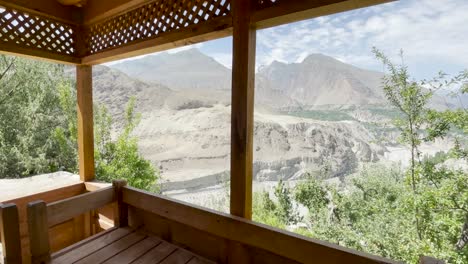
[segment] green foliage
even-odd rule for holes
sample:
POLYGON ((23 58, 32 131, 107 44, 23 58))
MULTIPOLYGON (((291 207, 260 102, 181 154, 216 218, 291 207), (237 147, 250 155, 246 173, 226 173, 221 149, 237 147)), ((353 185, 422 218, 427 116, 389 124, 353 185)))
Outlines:
MULTIPOLYGON (((77 117, 75 84, 64 74, 64 66, 1 55, 0 60, 0 178, 16 178, 62 170, 77 172, 77 117)), ((138 152, 137 138, 131 136, 132 131, 138 124, 140 117, 135 111, 135 99, 130 99, 125 114, 125 125, 114 141, 111 136, 113 123, 110 115, 104 106, 95 106, 95 113, 94 120, 96 175, 97 179, 108 181, 115 179, 126 179, 130 185, 138 188, 157 191, 155 184, 159 174, 149 161, 145 160, 138 152)))
POLYGON ((296 224, 302 220, 302 218, 299 214, 293 202, 294 198, 290 188, 286 186, 284 182, 280 180, 274 190, 275 201, 272 200, 269 193, 265 191, 261 193, 254 194, 253 205, 254 216, 254 220, 275 226, 283 228, 287 226, 296 224))
POLYGON ((335 121, 354 120, 354 118, 345 111, 337 110, 307 110, 305 111, 289 111, 284 113, 286 114, 304 118, 308 118, 317 120, 330 121, 335 121))
POLYGON ((294 195, 295 200, 303 205, 308 208, 310 212, 314 212, 322 210, 329 202, 327 198, 327 191, 314 176, 308 175, 307 180, 302 182, 297 185, 294 195))
POLYGON ((72 83, 64 77, 64 66, 42 62, 34 62, 24 59, 0 55, 0 178, 17 178, 41 173, 45 173, 61 169, 74 171, 76 167, 76 154, 70 146, 69 136, 71 132, 67 119, 61 114, 65 109, 60 99, 61 95, 57 91, 71 90, 72 83))
POLYGON ((129 185, 140 189, 144 189, 152 191, 159 191, 155 185, 158 173, 149 161, 145 160, 138 152, 137 138, 131 136, 132 132, 140 120, 140 115, 134 112, 135 104, 135 98, 131 98, 127 106, 125 113, 125 122, 122 134, 119 135, 116 141, 112 141, 110 135, 110 127, 112 123, 111 118, 106 109, 102 107, 97 110, 96 117, 96 130, 97 134, 96 139, 95 157, 96 163, 96 176, 98 180, 109 182, 115 179, 126 179, 129 185))
MULTIPOLYGON (((418 196, 416 200, 412 193, 411 186, 406 183, 404 172, 380 165, 373 165, 364 168, 358 175, 349 177, 342 185, 337 185, 313 178, 308 178, 294 188, 294 199, 292 203, 299 203, 309 208, 309 214, 304 220, 308 227, 294 230, 301 234, 392 259, 416 264, 420 254, 427 255, 446 260, 450 263, 466 263, 468 259, 468 252, 456 250, 455 245, 464 221, 463 210, 450 211, 455 205, 452 201, 452 197, 466 205, 466 189, 468 182, 461 172, 451 177, 444 177, 438 188, 428 187, 428 192, 424 191, 424 196, 418 196), (424 240, 419 240, 417 230, 414 224, 414 206, 424 206, 424 210, 420 210, 420 215, 427 215, 421 224, 424 229, 424 240)), ((254 220, 282 228, 286 226, 280 215, 275 214, 277 204, 273 203, 267 194, 256 193, 254 201, 254 220)))
MULTIPOLYGON (((292 201, 286 199, 285 204, 301 204, 308 208, 309 215, 303 219, 307 227, 294 230, 298 233, 393 259, 410 263, 417 263, 420 255, 426 255, 445 260, 448 263, 468 263, 468 176, 467 172, 459 169, 448 168, 444 163, 449 159, 467 159, 467 145, 468 120, 467 110, 463 108, 438 111, 427 106, 435 90, 457 85, 461 94, 468 92, 468 70, 450 79, 443 73, 429 81, 418 82, 411 80, 406 66, 393 64, 383 53, 374 48, 375 56, 384 63, 390 74, 384 78, 383 86, 386 97, 399 114, 392 114, 396 125, 401 133, 401 142, 411 148, 411 164, 408 171, 395 170, 391 167, 374 165, 361 169, 356 175, 347 177, 344 182, 334 184, 311 177, 296 185, 292 201), (446 136, 455 137, 455 147, 448 153, 438 153, 432 157, 421 157, 418 148, 423 141, 431 141, 446 136)), ((266 192, 262 197, 254 200, 254 219, 282 227, 287 226, 287 210, 277 210, 281 203, 274 203, 266 192)), ((291 197, 285 194, 283 182, 275 190, 276 199, 281 200, 280 196, 291 197)))
POLYGON ((297 210, 295 210, 293 202, 293 197, 290 188, 286 186, 284 182, 280 180, 274 191, 274 193, 278 201, 277 205, 274 206, 275 210, 274 209, 275 214, 283 223, 288 224, 297 224, 301 219, 297 210))

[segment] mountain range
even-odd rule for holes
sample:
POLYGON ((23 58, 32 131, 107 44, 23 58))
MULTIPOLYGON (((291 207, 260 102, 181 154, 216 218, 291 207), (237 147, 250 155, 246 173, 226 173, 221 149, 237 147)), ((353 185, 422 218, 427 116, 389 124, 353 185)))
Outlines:
MULTIPOLYGON (((359 105, 384 104, 385 100, 380 85, 382 73, 361 69, 342 62, 331 57, 320 54, 312 54, 299 63, 293 63, 289 64, 276 61, 267 66, 260 67, 256 75, 256 103, 275 109, 292 108, 305 108, 335 105, 359 105)), ((225 92, 225 99, 229 100, 231 85, 231 70, 214 59, 204 54, 197 49, 192 49, 171 54, 167 53, 147 56, 139 59, 126 61, 109 66, 125 73, 130 76, 150 84, 162 84, 176 91, 194 91, 199 92, 216 91, 225 92)))

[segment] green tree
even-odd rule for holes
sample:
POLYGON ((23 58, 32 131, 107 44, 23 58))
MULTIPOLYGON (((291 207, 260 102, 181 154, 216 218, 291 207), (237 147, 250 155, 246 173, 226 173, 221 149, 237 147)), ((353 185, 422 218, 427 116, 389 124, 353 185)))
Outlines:
MULTIPOLYGON (((76 93, 74 82, 66 75, 64 66, 60 65, 8 56, 0 55, 0 178, 17 178, 63 170, 77 173, 77 122, 76 93)), ((113 125, 111 116, 105 107, 96 105, 94 119, 95 125, 96 177, 101 180, 109 181, 113 179, 126 179, 130 185, 139 188, 156 191, 155 183, 159 174, 152 164, 138 153, 138 140, 130 134, 138 124, 140 117, 135 111, 135 99, 131 99, 127 107, 124 119, 125 123, 123 129, 118 134, 115 140, 110 137, 113 125)))
POLYGON ((141 118, 139 114, 135 113, 135 98, 131 98, 126 108, 125 115, 124 126, 121 133, 114 142, 110 135, 112 120, 105 107, 98 108, 95 118, 96 122, 96 126, 95 130, 96 136, 96 146, 95 150, 96 168, 96 176, 98 180, 109 182, 115 179, 126 179, 129 185, 138 188, 153 191, 158 191, 158 187, 155 185, 158 178, 158 171, 152 166, 151 162, 146 160, 138 151, 138 143, 137 138, 130 135, 138 124, 141 118))
POLYGON ((42 62, 32 62, 28 60, 4 55, 0 55, 0 178, 16 178, 59 170, 74 170, 76 165, 74 150, 67 147, 65 142, 70 135, 67 121, 62 114, 63 106, 60 101, 60 96, 57 90, 66 90, 72 87, 71 81, 64 77, 64 66, 42 62))

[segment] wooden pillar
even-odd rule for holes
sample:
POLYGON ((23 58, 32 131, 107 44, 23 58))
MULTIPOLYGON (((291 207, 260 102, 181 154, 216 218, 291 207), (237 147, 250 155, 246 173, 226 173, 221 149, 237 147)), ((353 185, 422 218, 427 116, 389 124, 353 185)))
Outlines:
POLYGON ((119 227, 123 227, 128 226, 128 207, 123 201, 123 189, 127 184, 128 183, 124 180, 115 180, 111 183, 114 187, 115 195, 117 200, 116 211, 114 214, 114 225, 119 227))
MULTIPOLYGON (((0 204, 0 240, 3 252, 3 263, 8 264, 18 264, 22 263, 21 248, 19 224, 19 219, 18 210, 15 204, 0 204)), ((0 261, 1 264, 1 258, 0 261)))
POLYGON ((80 180, 85 181, 92 181, 95 175, 94 160, 94 142, 93 119, 93 110, 92 87, 92 66, 86 65, 76 65, 77 91, 78 115, 78 138, 79 166, 80 180))
POLYGON ((231 142, 231 193, 230 210, 231 214, 249 219, 252 217, 252 170, 253 156, 254 102, 255 68, 256 30, 250 22, 250 16, 254 1, 250 0, 236 0, 232 1, 233 23, 233 53, 232 76, 231 142))
POLYGON ((51 257, 51 253, 49 241, 49 230, 48 225, 47 206, 44 201, 37 201, 28 203, 27 212, 27 217, 30 246, 31 259, 31 263, 35 264, 44 263, 49 263, 51 257))

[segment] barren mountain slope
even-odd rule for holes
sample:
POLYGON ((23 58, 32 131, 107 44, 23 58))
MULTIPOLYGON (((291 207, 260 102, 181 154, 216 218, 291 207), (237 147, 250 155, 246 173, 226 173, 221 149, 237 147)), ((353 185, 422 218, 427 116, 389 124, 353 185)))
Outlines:
POLYGON ((376 72, 361 69, 348 64, 343 63, 333 58, 319 54, 314 54, 309 56, 300 63, 287 64, 275 61, 271 65, 264 67, 259 70, 258 76, 262 76, 265 81, 260 88, 267 87, 276 91, 281 91, 292 99, 297 101, 306 106, 341 105, 356 105, 383 104, 385 102, 380 85, 383 74, 376 72))
POLYGON ((136 78, 149 83, 153 82, 165 85, 175 90, 184 90, 188 89, 197 90, 230 90, 231 84, 231 70, 222 65, 212 58, 202 53, 196 49, 191 49, 174 54, 164 53, 156 55, 151 55, 138 59, 126 61, 110 66, 118 69, 132 77, 136 78))

